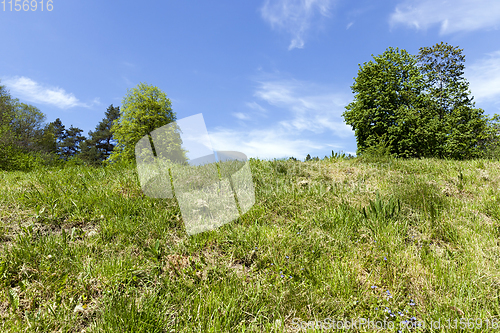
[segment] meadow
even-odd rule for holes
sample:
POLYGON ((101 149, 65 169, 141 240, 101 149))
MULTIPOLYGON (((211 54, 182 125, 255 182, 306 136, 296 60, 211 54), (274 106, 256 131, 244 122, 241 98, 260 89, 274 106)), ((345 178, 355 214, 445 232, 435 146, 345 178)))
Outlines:
POLYGON ((432 159, 351 158, 336 155, 322 160, 249 160, 255 189, 255 204, 245 215, 217 229, 189 236, 186 232, 176 199, 156 199, 145 196, 141 189, 136 169, 126 164, 99 168, 79 166, 23 172, 0 172, 0 332, 324 332, 334 323, 358 322, 349 332, 375 331, 377 327, 360 326, 362 318, 376 323, 390 323, 376 331, 432 332, 431 323, 439 320, 442 332, 474 331, 493 332, 500 328, 500 162, 492 160, 457 161, 432 159))

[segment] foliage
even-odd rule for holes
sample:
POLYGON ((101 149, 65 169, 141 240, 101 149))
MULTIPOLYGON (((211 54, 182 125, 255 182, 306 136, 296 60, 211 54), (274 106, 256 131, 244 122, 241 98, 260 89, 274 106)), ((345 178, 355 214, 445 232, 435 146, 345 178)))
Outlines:
MULTIPOLYGON (((176 121, 176 115, 171 108, 171 102, 167 97, 167 95, 158 88, 152 85, 148 85, 144 83, 140 83, 137 87, 129 90, 123 100, 120 115, 113 123, 111 131, 116 142, 116 146, 108 160, 111 164, 118 160, 135 161, 135 145, 143 136, 147 135, 151 138, 151 133, 156 129, 170 123, 176 121)), ((176 145, 180 147, 180 142, 176 140, 176 145)), ((179 149, 179 147, 174 147, 171 149, 179 149)))
POLYGON ((16 170, 27 171, 40 166, 50 164, 54 157, 48 149, 46 131, 42 126, 45 116, 41 111, 34 106, 19 102, 18 99, 12 98, 4 86, 0 86, 0 150, 3 156, 0 162, 0 169, 7 170, 16 170))
POLYGON ((425 111, 425 101, 422 97, 421 93, 423 81, 423 77, 416 66, 416 59, 404 50, 395 49, 391 47, 381 55, 374 57, 374 61, 363 64, 360 68, 354 84, 351 88, 355 96, 355 100, 347 106, 343 116, 347 124, 352 126, 355 132, 358 149, 357 153, 362 154, 367 148, 380 142, 384 136, 390 152, 405 157, 411 157, 430 153, 428 145, 418 145, 419 139, 427 136, 426 126, 422 127, 429 118, 425 111))
POLYGON ((118 119, 120 110, 120 107, 114 107, 112 103, 105 113, 105 117, 96 127, 95 131, 88 131, 89 138, 82 142, 79 157, 86 163, 92 165, 101 165, 103 161, 107 159, 113 150, 115 146, 113 142, 113 137, 111 130, 114 120, 118 119))
POLYGON ((492 159, 500 159, 500 114, 495 114, 488 118, 488 133, 485 138, 483 137, 480 141, 478 145, 484 149, 484 157, 492 159))
POLYGON ((397 217, 401 210, 401 203, 399 199, 390 198, 386 204, 377 191, 375 201, 369 200, 369 206, 363 207, 361 211, 366 219, 381 219, 385 220, 398 218, 397 217))
POLYGON ((436 112, 443 129, 443 133, 439 137, 436 148, 439 157, 458 159, 468 159, 482 156, 484 148, 478 144, 487 137, 487 118, 483 116, 484 110, 474 108, 473 97, 470 97, 469 83, 464 77, 465 57, 462 53, 463 50, 442 42, 431 47, 420 47, 418 56, 419 68, 425 77, 424 89, 429 102, 429 107, 436 112))
POLYGON ((71 125, 69 129, 66 129, 63 138, 63 140, 58 144, 62 158, 67 161, 72 157, 77 155, 80 150, 79 144, 86 139, 85 137, 79 134, 84 131, 71 125))
POLYGON ((386 140, 386 135, 384 134, 378 143, 367 147, 360 155, 360 158, 363 160, 374 162, 386 161, 392 159, 396 155, 390 152, 390 147, 386 140))
POLYGON ((464 59, 460 49, 442 43, 430 48, 421 48, 418 57, 410 55, 404 50, 389 48, 381 55, 374 57, 374 61, 361 65, 354 84, 351 88, 355 96, 355 100, 347 106, 343 116, 347 124, 354 129, 357 141, 358 152, 361 156, 371 146, 380 146, 382 141, 387 147, 388 153, 398 157, 434 157, 460 159, 482 157, 484 150, 483 142, 487 141, 489 130, 486 118, 482 109, 475 109, 467 90, 468 84, 463 77, 464 59))

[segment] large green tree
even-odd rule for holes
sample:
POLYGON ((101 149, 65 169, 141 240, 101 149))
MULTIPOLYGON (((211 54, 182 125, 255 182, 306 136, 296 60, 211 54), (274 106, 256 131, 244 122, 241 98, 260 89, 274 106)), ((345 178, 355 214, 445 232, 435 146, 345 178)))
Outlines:
POLYGON ((143 136, 148 135, 151 139, 151 132, 158 128, 175 121, 176 115, 171 108, 171 102, 165 93, 155 86, 144 83, 140 83, 137 87, 128 90, 127 94, 123 99, 119 118, 114 121, 111 129, 116 145, 108 160, 110 162, 120 161, 131 162, 135 162, 135 145, 143 136))
POLYGON ((426 108, 426 100, 422 94, 424 78, 416 66, 416 58, 406 51, 390 47, 382 55, 374 56, 374 61, 365 62, 359 69, 355 82, 351 88, 355 96, 354 101, 347 106, 343 115, 345 122, 354 129, 357 142, 357 153, 361 155, 369 148, 382 143, 386 145, 391 154, 406 157, 414 157, 428 154, 433 145, 433 137, 428 135, 435 124, 428 123, 430 116, 426 108))
POLYGON ((381 55, 374 57, 374 61, 361 65, 354 84, 351 88, 355 96, 354 101, 347 106, 343 116, 345 120, 355 131, 358 147, 358 154, 362 155, 368 149, 383 144, 389 152, 399 157, 445 157, 458 159, 477 157, 481 156, 490 131, 482 109, 475 109, 469 94, 468 84, 463 77, 463 57, 460 49, 445 45, 441 43, 431 48, 421 48, 419 56, 410 55, 404 50, 389 48, 381 55))
POLYGON ((80 158, 85 162, 91 165, 101 165, 103 161, 107 159, 113 150, 115 146, 113 142, 113 134, 110 132, 114 121, 120 116, 120 107, 115 107, 111 104, 105 112, 105 117, 96 127, 95 131, 89 131, 88 135, 89 135, 88 139, 81 143, 81 147, 80 158))
POLYGON ((465 63, 465 56, 462 49, 442 42, 431 47, 421 47, 417 56, 419 68, 425 78, 424 85, 424 90, 429 102, 428 107, 438 119, 439 124, 442 129, 437 137, 438 143, 435 149, 438 156, 458 159, 480 157, 483 153, 485 148, 482 144, 488 133, 488 122, 484 114, 484 110, 475 108, 475 104, 469 88, 469 84, 464 76, 465 63))

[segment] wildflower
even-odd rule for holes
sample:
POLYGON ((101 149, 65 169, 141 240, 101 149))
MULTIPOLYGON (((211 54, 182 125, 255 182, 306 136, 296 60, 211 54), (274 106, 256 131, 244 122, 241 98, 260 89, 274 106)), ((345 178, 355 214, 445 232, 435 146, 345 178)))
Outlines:
POLYGON ((287 256, 284 258, 289 259, 289 257, 287 256))
POLYGON ((384 260, 387 261, 387 259, 388 258, 384 257, 384 260))
POLYGON ((374 286, 371 286, 372 289, 374 289, 378 286, 372 285, 374 286))
POLYGON ((292 278, 292 276, 289 276, 289 278, 292 278))

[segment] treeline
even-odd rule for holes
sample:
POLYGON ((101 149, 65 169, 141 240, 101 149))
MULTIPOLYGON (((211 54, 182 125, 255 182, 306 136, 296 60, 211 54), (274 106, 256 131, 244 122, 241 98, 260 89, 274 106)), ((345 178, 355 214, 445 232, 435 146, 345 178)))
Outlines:
POLYGON ((96 166, 102 165, 114 149, 113 136, 111 132, 113 121, 119 117, 120 112, 119 107, 109 106, 105 114, 105 118, 96 126, 95 131, 89 131, 87 138, 82 134, 83 130, 72 126, 67 128, 58 117, 54 122, 45 123, 46 116, 37 108, 31 105, 20 102, 17 98, 13 98, 4 86, 0 86, 0 169, 9 171, 18 170, 25 171, 42 166, 61 166, 69 164, 84 164, 96 166))
MULTIPOLYGON (((135 144, 146 135, 151 135, 152 131, 165 125, 176 121, 176 115, 171 108, 171 102, 165 93, 155 86, 142 83, 129 90, 122 101, 122 108, 110 105, 105 112, 105 116, 93 131, 89 131, 87 138, 82 135, 82 130, 72 125, 67 129, 59 118, 45 125, 45 115, 36 107, 23 103, 11 96, 4 86, 0 86, 0 170, 15 171, 13 170, 27 171, 41 167, 53 166, 58 167, 76 165, 101 166, 105 164, 124 163, 129 165, 135 163, 135 144)), ((170 142, 167 147, 163 147, 162 153, 175 158, 176 161, 187 161, 186 153, 181 147, 182 142, 178 134, 168 132, 170 136, 162 138, 170 142)), ((175 132, 179 129, 175 127, 175 132)))

